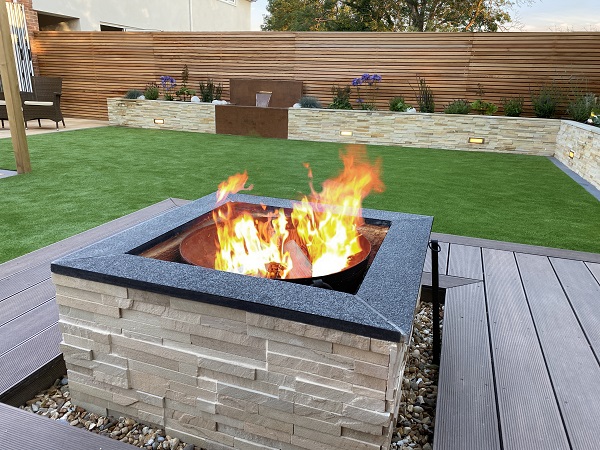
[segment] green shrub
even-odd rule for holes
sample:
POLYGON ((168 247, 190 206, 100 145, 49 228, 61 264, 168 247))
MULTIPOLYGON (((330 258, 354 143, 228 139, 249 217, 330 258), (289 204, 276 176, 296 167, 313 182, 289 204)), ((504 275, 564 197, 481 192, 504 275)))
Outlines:
POLYGON ((553 83, 543 85, 535 92, 530 90, 531 100, 535 116, 541 118, 550 118, 554 116, 558 108, 558 106, 563 96, 561 89, 553 83))
POLYGON ((434 97, 433 93, 431 89, 426 83, 425 79, 417 76, 418 87, 415 93, 416 100, 419 105, 419 111, 425 113, 431 113, 435 112, 435 106, 434 97))
POLYGON ((503 111, 505 116, 514 117, 519 117, 523 111, 524 101, 524 97, 518 97, 514 98, 502 98, 503 111))
POLYGON ((199 87, 200 93, 200 97, 203 103, 204 102, 210 103, 214 100, 220 100, 222 92, 222 84, 215 85, 212 79, 209 78, 206 83, 200 82, 199 87))
POLYGON ((404 98, 399 96, 400 97, 395 97, 389 100, 389 109, 390 111, 401 112, 405 112, 409 109, 413 107, 405 102, 404 98))
POLYGON ((299 100, 299 104, 300 104, 302 108, 322 108, 322 104, 320 102, 316 97, 310 96, 304 96, 299 100))
POLYGON ((350 86, 341 87, 337 86, 333 86, 332 89, 333 99, 332 103, 329 104, 328 108, 333 109, 339 109, 348 110, 353 109, 350 100, 351 90, 350 86))
POLYGON ((459 99, 452 102, 444 107, 444 114, 469 114, 471 109, 471 105, 468 101, 463 99, 459 99))
POLYGON ((485 101, 478 99, 470 104, 471 109, 477 111, 481 114, 489 115, 493 115, 499 109, 496 105, 490 102, 485 101))
POLYGON ((144 90, 144 95, 147 100, 155 100, 159 98, 160 93, 158 85, 155 84, 157 83, 152 82, 147 85, 145 91, 144 90))
POLYGON ((580 122, 587 122, 590 117, 592 112, 597 109, 600 109, 600 101, 596 95, 592 93, 588 93, 586 94, 578 95, 574 100, 570 102, 567 108, 567 114, 574 120, 580 122))
POLYGON ((190 97, 195 95, 196 91, 187 87, 183 87, 178 90, 177 90, 175 94, 183 101, 187 101, 190 97))
POLYGON ((144 94, 143 92, 137 89, 130 89, 132 90, 128 90, 124 97, 124 98, 129 99, 136 99, 140 97, 140 96, 144 94))

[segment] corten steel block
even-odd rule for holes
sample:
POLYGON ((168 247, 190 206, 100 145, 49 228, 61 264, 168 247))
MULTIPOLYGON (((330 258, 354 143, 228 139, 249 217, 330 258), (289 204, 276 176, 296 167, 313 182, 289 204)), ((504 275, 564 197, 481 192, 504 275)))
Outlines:
POLYGON ((224 134, 250 136, 257 136, 273 138, 287 139, 288 135, 288 108, 263 108, 246 106, 226 105, 218 105, 215 107, 216 127, 216 134, 224 134))

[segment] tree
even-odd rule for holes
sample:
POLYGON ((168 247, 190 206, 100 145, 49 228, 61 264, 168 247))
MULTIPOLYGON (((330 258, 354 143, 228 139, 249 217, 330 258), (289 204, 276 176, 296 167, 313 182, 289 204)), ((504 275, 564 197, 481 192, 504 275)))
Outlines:
POLYGON ((510 9, 518 4, 529 3, 535 0, 269 0, 264 30, 307 31, 481 31, 497 31, 504 28, 511 22, 510 9))

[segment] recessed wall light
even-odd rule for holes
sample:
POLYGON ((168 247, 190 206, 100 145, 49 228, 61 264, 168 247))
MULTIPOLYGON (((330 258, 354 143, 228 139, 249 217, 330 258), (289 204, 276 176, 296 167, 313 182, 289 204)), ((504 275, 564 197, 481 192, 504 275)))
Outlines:
POLYGON ((485 138, 475 137, 469 137, 468 142, 468 143, 473 144, 484 144, 485 142, 485 138))
POLYGON ((342 130, 341 132, 340 130, 340 135, 343 136, 353 136, 353 131, 347 130, 342 130))
POLYGON ((160 118, 155 118, 154 121, 155 124, 164 124, 164 119, 160 118))

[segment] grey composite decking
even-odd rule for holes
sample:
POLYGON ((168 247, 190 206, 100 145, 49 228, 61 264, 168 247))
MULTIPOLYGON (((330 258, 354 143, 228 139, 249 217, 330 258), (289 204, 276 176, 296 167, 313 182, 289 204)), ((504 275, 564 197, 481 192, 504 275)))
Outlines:
POLYGON ((135 447, 107 437, 98 435, 82 429, 77 428, 48 419, 17 408, 0 403, 0 435, 6 443, 5 447, 16 449, 39 448, 58 450, 131 450, 135 447))
POLYGON ((577 450, 600 448, 600 284, 600 254, 585 253, 455 236, 433 235, 447 244, 443 253, 447 261, 445 274, 481 281, 447 289, 434 442, 434 450, 488 450, 554 449, 577 450))
POLYGON ((61 337, 58 327, 58 309, 54 301, 55 291, 50 278, 50 262, 73 251, 126 229, 136 224, 181 205, 186 201, 168 199, 143 209, 0 265, 0 401, 12 404, 17 404, 28 398, 38 389, 37 385, 47 383, 47 379, 65 372, 59 349, 61 337), (39 383, 32 382, 39 378, 39 383))
MULTIPOLYGON (((600 354, 600 255, 433 233, 432 237, 440 241, 439 265, 441 276, 440 285, 446 289, 446 306, 434 446, 434 450, 600 449, 600 371, 598 361, 600 354)), ((42 371, 46 373, 45 383, 65 368, 60 365, 58 320, 49 267, 50 261, 187 202, 169 199, 137 212, 32 253, 0 265, 0 401, 19 403, 36 392, 37 385, 30 380, 42 371)), ((26 432, 49 448, 78 449, 84 448, 123 449, 131 447, 0 404, 0 435, 26 436, 26 432)), ((431 258, 428 254, 424 269, 424 285, 431 279, 431 258)))

